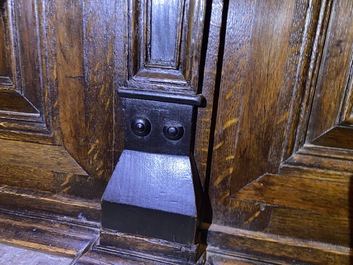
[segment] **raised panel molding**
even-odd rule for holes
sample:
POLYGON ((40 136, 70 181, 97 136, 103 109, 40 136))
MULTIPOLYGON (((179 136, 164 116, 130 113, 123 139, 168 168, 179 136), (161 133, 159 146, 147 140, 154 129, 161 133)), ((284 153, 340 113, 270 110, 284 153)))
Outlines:
POLYGON ((212 205, 212 224, 209 229, 207 253, 210 264, 217 255, 221 255, 226 265, 235 256, 271 262, 304 262, 316 264, 347 264, 350 260, 351 235, 347 232, 351 223, 352 160, 351 127, 349 123, 352 106, 351 84, 352 46, 353 41, 350 21, 352 6, 352 1, 293 1, 281 7, 280 1, 229 1, 223 60, 213 147, 210 186, 209 192, 212 205), (337 249, 344 250, 338 255, 337 249), (301 249, 306 244, 307 250, 301 249))
POLYGON ((282 151, 285 145, 286 130, 290 119, 292 105, 297 103, 292 97, 301 81, 310 69, 310 56, 317 28, 323 18, 321 14, 326 8, 326 3, 319 1, 293 1, 289 4, 274 6, 267 2, 255 1, 250 2, 240 1, 231 1, 229 5, 228 20, 231 24, 227 25, 220 89, 215 135, 212 170, 216 172, 210 186, 211 191, 220 197, 214 201, 227 203, 244 187, 266 173, 277 173, 281 163, 282 151), (287 14, 280 17, 274 13, 287 14), (285 16, 286 20, 281 19, 285 16))
MULTIPOLYGON (((241 167, 229 166, 214 182, 216 189, 220 189, 220 184, 227 185, 229 198, 222 196, 222 201, 231 199, 230 205, 235 204, 237 200, 246 201, 264 201, 258 196, 250 196, 249 189, 260 189, 257 185, 262 186, 261 182, 264 178, 275 179, 276 174, 298 177, 298 173, 303 179, 323 180, 342 185, 351 181, 347 172, 351 172, 349 164, 352 159, 352 145, 353 130, 350 124, 352 108, 352 53, 353 33, 346 30, 352 26, 343 21, 350 21, 351 13, 346 11, 352 8, 350 1, 339 2, 325 1, 310 1, 307 18, 313 24, 307 23, 302 45, 302 51, 311 51, 309 56, 302 54, 299 61, 294 92, 290 115, 286 116, 288 120, 287 135, 282 139, 283 145, 282 161, 277 161, 275 166, 271 165, 271 156, 261 162, 267 167, 262 170, 259 164, 252 168, 248 165, 259 158, 253 157, 251 161, 248 156, 250 151, 246 150, 242 153, 238 152, 239 156, 228 155, 222 166, 237 158, 245 165, 241 167), (222 184, 225 179, 232 179, 231 183, 222 184), (252 171, 258 170, 257 175, 252 171), (312 50, 308 49, 312 44, 312 50), (318 173, 313 173, 316 169, 318 173)), ((228 132, 228 128, 239 123, 238 118, 229 120, 223 124, 223 130, 228 132)), ((217 162, 217 154, 223 146, 228 147, 226 142, 216 142, 214 152, 217 162)), ((236 139, 235 144, 239 145, 240 140, 237 135, 228 139, 236 139)), ((272 142, 270 148, 279 149, 278 143, 272 142)), ((249 136, 252 143, 256 143, 253 136, 249 136)), ((268 204, 275 205, 280 202, 276 201, 268 204)), ((276 184, 271 182, 272 188, 275 188, 276 184)), ((265 155, 271 155, 271 150, 265 155)), ((261 142, 262 146, 267 142, 261 142)), ((228 148, 227 151, 235 151, 228 148)), ((240 147, 235 146, 235 150, 240 147)))
MULTIPOLYGON (((286 108, 275 111, 270 100, 266 102, 258 103, 267 95, 256 93, 257 101, 246 92, 240 93, 245 85, 252 82, 253 72, 247 72, 251 77, 247 80, 239 79, 245 83, 234 84, 234 80, 222 80, 221 86, 227 94, 223 94, 221 89, 219 108, 224 109, 236 109, 240 112, 232 113, 230 117, 228 113, 219 113, 217 123, 213 155, 214 161, 218 161, 218 153, 225 159, 220 163, 214 164, 214 168, 221 169, 221 174, 216 177, 213 184, 218 191, 222 190, 221 185, 227 190, 230 200, 239 199, 238 192, 259 180, 266 174, 277 174, 288 165, 293 167, 295 159, 308 150, 312 150, 313 146, 317 146, 316 151, 325 146, 325 157, 332 155, 337 160, 337 148, 353 149, 351 141, 353 134, 349 121, 352 105, 351 79, 352 51, 353 35, 347 32, 348 24, 342 22, 349 18, 350 2, 334 3, 330 1, 307 1, 306 10, 303 2, 294 7, 294 14, 305 13, 307 23, 304 28, 304 20, 294 20, 293 24, 288 26, 296 29, 290 34, 288 45, 301 46, 301 53, 289 53, 284 57, 294 59, 287 61, 286 69, 297 69, 288 73, 296 72, 295 82, 284 79, 291 86, 275 86, 272 90, 279 89, 277 103, 286 108), (254 119, 261 121, 270 117, 270 111, 279 119, 272 128, 268 127, 272 122, 268 120, 264 128, 247 122, 254 119), (258 111, 250 113, 250 109, 255 107, 259 104, 265 112, 258 111), (287 93, 293 95, 292 102, 280 98, 287 93), (265 134, 273 135, 271 140, 266 140, 265 134), (344 27, 339 30, 331 30, 339 26, 344 27), (239 100, 230 101, 231 98, 239 100)), ((224 62, 223 71, 224 76, 236 72, 241 78, 243 69, 232 65, 236 61, 241 62, 246 59, 245 54, 238 53, 224 62)), ((234 32, 230 30, 227 34, 240 34, 243 38, 239 41, 247 41, 247 32, 234 32)), ((229 51, 226 43, 225 54, 230 54, 236 44, 229 41, 229 51)), ((242 43, 243 48, 254 43, 242 43)), ((314 166, 308 159, 308 167, 314 166)), ((300 163, 303 167, 303 158, 300 163)), ((220 198, 225 200, 225 195, 220 198)), ((253 12, 250 8, 247 12, 253 12)), ((240 36, 234 35, 234 39, 240 36)))
POLYGON ((316 85, 312 89, 314 90, 310 115, 306 136, 305 144, 310 144, 335 147, 349 149, 353 147, 350 141, 353 135, 353 131, 350 122, 352 107, 351 94, 352 96, 352 65, 353 51, 352 47, 353 39, 353 31, 348 30, 353 26, 350 18, 353 14, 346 10, 351 10, 353 6, 349 0, 344 2, 334 3, 333 9, 330 15, 330 19, 327 31, 325 46, 323 47, 321 63, 316 66, 318 78, 316 85))
POLYGON ((178 69, 180 57, 180 50, 181 36, 182 34, 184 1, 177 0, 167 1, 158 1, 148 0, 147 9, 147 19, 146 23, 147 33, 147 37, 145 42, 146 58, 144 62, 145 66, 149 68, 153 67, 178 69))
POLYGON ((12 133, 21 133, 26 134, 31 133, 50 136, 51 132, 51 126, 48 117, 50 106, 45 97, 48 93, 49 89, 45 81, 44 69, 46 68, 46 56, 45 37, 39 34, 46 31, 43 29, 45 17, 42 1, 36 0, 31 1, 13 0, 7 0, 0 3, 2 7, 1 12, 0 38, 4 40, 5 47, 0 47, 0 51, 1 55, 0 60, 1 65, 0 70, 0 137, 6 137, 12 133))
POLYGON ((6 0, 1 0, 0 3, 0 89, 9 89, 13 88, 13 71, 12 66, 13 68, 12 60, 13 62, 11 46, 12 47, 11 39, 11 34, 9 24, 11 21, 9 14, 8 5, 6 0))
POLYGON ((99 1, 92 0, 83 2, 40 0, 7 0, 8 8, 12 16, 11 29, 13 33, 13 43, 16 67, 16 86, 12 89, 0 89, 0 147, 2 151, 0 155, 0 181, 2 185, 63 195, 76 196, 95 200, 100 199, 113 168, 113 123, 114 89, 113 84, 114 58, 113 53, 115 25, 115 2, 107 1, 104 5, 99 1))
MULTIPOLYGON (((290 120, 292 128, 287 133, 287 144, 283 158, 283 163, 281 167, 286 167, 287 162, 292 165, 294 160, 304 154, 311 153, 311 155, 321 157, 323 153, 317 152, 312 152, 309 150, 321 150, 328 157, 348 160, 342 156, 337 156, 337 153, 349 153, 353 146, 350 140, 353 136, 352 119, 352 69, 353 51, 352 47, 353 39, 353 33, 348 30, 352 25, 350 18, 353 12, 348 12, 352 7, 352 3, 348 1, 337 2, 327 1, 325 9, 321 16, 321 22, 317 30, 312 56, 310 60, 311 67, 306 77, 306 82, 299 86, 297 99, 302 99, 297 101, 297 107, 294 106, 290 120), (345 149, 348 151, 343 151, 337 150, 337 148, 345 149)), ((308 160, 308 166, 313 167, 308 160)))
POLYGON ((201 49, 202 32, 198 25, 202 23, 203 19, 204 1, 199 0, 195 1, 177 0, 169 1, 139 0, 139 1, 128 1, 128 29, 129 41, 128 45, 129 55, 127 69, 128 67, 128 78, 127 86, 147 89, 151 88, 168 89, 179 89, 188 90, 192 93, 198 90, 198 72, 198 55, 201 49), (168 36, 165 35, 167 31, 168 36))
POLYGON ((350 248, 315 242, 310 242, 289 237, 283 236, 273 235, 266 233, 254 231, 250 231, 214 224, 212 224, 208 233, 208 240, 214 244, 207 247, 207 264, 217 265, 236 264, 243 264, 238 261, 234 261, 234 258, 249 258, 255 262, 250 264, 272 264, 350 264, 351 259, 350 254, 350 248))

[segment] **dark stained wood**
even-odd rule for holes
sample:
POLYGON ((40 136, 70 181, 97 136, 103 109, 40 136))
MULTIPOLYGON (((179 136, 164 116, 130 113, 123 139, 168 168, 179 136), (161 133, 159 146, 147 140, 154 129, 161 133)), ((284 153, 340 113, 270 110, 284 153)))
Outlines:
POLYGON ((12 69, 12 62, 11 49, 8 48, 11 47, 11 42, 9 28, 10 30, 9 24, 10 22, 8 18, 9 9, 8 11, 7 1, 3 0, 0 3, 0 75, 2 80, 0 80, 0 87, 13 88, 12 85, 13 72, 12 69))
POLYGON ((334 150, 323 147, 307 147, 301 149, 299 153, 292 156, 282 166, 281 172, 284 176, 288 170, 292 172, 291 175, 297 176, 301 176, 305 178, 310 178, 318 180, 325 180, 332 181, 336 183, 342 183, 349 184, 353 169, 351 161, 352 154, 351 150, 334 150), (329 151, 330 157, 326 157, 329 151), (297 173, 303 171, 301 175, 297 173))
POLYGON ((325 43, 327 30, 330 18, 332 6, 332 0, 324 1, 313 2, 314 5, 322 5, 319 7, 312 10, 312 18, 306 29, 306 34, 305 43, 302 50, 299 75, 297 76, 297 80, 293 97, 293 104, 290 115, 285 144, 284 156, 284 160, 291 156, 295 152, 304 145, 306 137, 306 132, 310 116, 313 97, 315 93, 315 88, 323 52, 323 48, 325 43))
POLYGON ((0 178, 2 184, 45 191, 50 191, 56 193, 80 196, 87 198, 97 198, 97 196, 93 196, 90 190, 94 187, 96 192, 102 193, 104 186, 104 182, 96 181, 90 177, 78 164, 63 147, 59 146, 41 145, 30 143, 15 141, 10 141, 4 140, 0 142, 0 148, 2 151, 0 154, 0 178))
POLYGON ((303 210, 280 208, 274 208, 272 214, 271 222, 266 230, 268 233, 290 237, 304 239, 309 241, 324 242, 334 245, 338 245, 347 247, 351 246, 352 241, 350 233, 346 232, 350 230, 350 220, 349 216, 337 217, 330 214, 317 214, 309 211, 303 210))
POLYGON ((94 245, 98 237, 100 214, 100 199, 123 147, 124 139, 121 103, 115 90, 125 87, 193 95, 202 92, 208 102, 206 108, 199 110, 194 153, 205 191, 209 195, 210 207, 203 229, 209 228, 206 255, 198 263, 213 264, 348 264, 352 262, 353 133, 352 128, 353 83, 352 74, 353 35, 352 18, 353 2, 349 0, 297 0, 293 1, 257 0, 171 1, 158 12, 157 1, 89 0, 85 1, 59 0, 0 0, 0 207, 0 241, 74 257, 78 264, 183 264, 196 259, 196 250, 167 242, 102 232, 100 241, 110 246, 105 248, 94 245), (168 18, 167 12, 173 14, 170 26, 160 27, 168 18), (166 32, 167 42, 154 36, 166 32), (177 8, 183 9, 185 14, 177 13, 177 8))
POLYGON ((31 211, 40 215, 41 213, 61 216, 65 219, 69 218, 98 222, 100 221, 100 204, 95 201, 66 197, 57 195, 47 192, 33 191, 33 190, 17 188, 2 186, 0 194, 0 202, 1 207, 11 209, 22 211, 31 211))
POLYGON ((352 129, 349 127, 339 127, 337 126, 327 131, 322 135, 315 139, 312 143, 313 144, 321 146, 327 146, 339 148, 349 149, 353 149, 353 145, 351 140, 352 138, 352 129))
POLYGON ((50 128, 50 123, 47 118, 49 109, 48 106, 48 99, 43 95, 48 94, 48 88, 46 85, 46 78, 45 69, 47 65, 44 59, 46 44, 43 37, 39 33, 44 31, 45 23, 42 23, 45 16, 42 11, 39 1, 5 1, 4 6, 4 10, 1 15, 2 25, 3 29, 1 34, 5 48, 5 54, 0 64, 5 65, 7 71, 1 74, 1 102, 7 101, 7 105, 3 103, 0 110, 11 111, 11 115, 2 112, 0 116, 1 122, 0 133, 0 137, 20 139, 13 134, 21 132, 31 138, 34 133, 39 139, 38 135, 48 136, 50 128), (6 94, 4 90, 17 91, 17 94, 6 94), (32 118, 35 112, 36 119, 32 118), (21 15, 22 12, 26 13, 21 15))
MULTIPOLYGON (((21 112, 23 113, 38 114, 38 112, 34 106, 25 98, 17 92, 9 90, 0 90, 0 110, 2 111, 21 112)), ((35 115, 38 116, 40 115, 35 115)))
POLYGON ((201 50, 203 28, 204 12, 206 1, 194 0, 196 1, 182 1, 156 2, 154 3, 146 0, 132 1, 126 1, 126 8, 129 15, 125 21, 128 27, 127 52, 125 55, 125 62, 128 74, 125 86, 143 89, 185 93, 194 93, 198 91, 200 50, 201 50), (161 28, 155 26, 159 24, 165 25, 161 28), (158 37, 154 35, 158 33, 158 37))
MULTIPOLYGON (((246 73, 245 67, 247 63, 247 52, 249 49, 253 19, 251 15, 254 11, 254 4, 243 1, 238 2, 234 1, 230 1, 227 22, 232 20, 232 26, 227 31, 224 55, 228 59, 223 61, 223 68, 220 91, 218 109, 221 110, 217 115, 213 151, 212 169, 217 171, 217 180, 211 179, 210 193, 213 192, 216 197, 217 192, 212 189, 218 190, 219 197, 223 189, 229 185, 230 177, 234 170, 232 166, 235 158, 233 153, 234 139, 236 139, 239 111, 241 108, 242 96, 242 90, 245 85, 244 77, 246 73), (229 76, 241 77, 236 81, 232 79, 222 78, 228 75, 227 71, 230 71, 229 76), (231 117, 225 110, 230 109, 238 117, 231 117), (231 87, 232 89, 226 89, 223 87, 231 87), (218 164, 217 170, 215 163, 218 164), (235 42, 232 40, 240 40, 235 42), (234 50, 238 51, 235 54, 234 50)), ((213 208, 219 209, 217 205, 222 203, 220 198, 216 198, 214 202, 213 208)), ((217 214, 214 214, 214 220, 217 220, 217 214)))
POLYGON ((175 0, 174 1, 170 1, 163 5, 158 2, 151 1, 149 6, 147 8, 147 18, 149 22, 147 22, 147 40, 149 44, 149 49, 147 49, 147 63, 156 66, 161 65, 170 66, 174 68, 178 65, 179 61, 181 35, 183 10, 184 5, 183 1, 175 0))
POLYGON ((312 264, 349 264, 351 241, 351 191, 352 162, 350 121, 352 99, 351 86, 351 62, 352 32, 348 23, 344 23, 351 15, 350 2, 314 1, 295 1, 281 5, 275 1, 250 1, 244 2, 230 1, 227 20, 223 62, 220 80, 220 87, 217 110, 215 123, 209 194, 212 205, 213 217, 208 240, 208 261, 212 261, 212 252, 220 255, 231 264, 232 256, 240 254, 255 256, 261 261, 282 262, 306 262, 312 264), (244 220, 262 220, 246 228, 244 220), (257 243, 252 237, 261 232, 262 239, 257 243), (243 241, 234 234, 244 230, 243 241), (223 227, 216 233, 212 230, 219 225, 223 227), (337 249, 345 250, 338 254, 337 249), (277 242, 278 234, 282 236, 277 242), (305 245, 304 250, 298 250, 305 245))
POLYGON ((81 255, 85 250, 90 248, 97 240, 99 230, 96 228, 83 227, 79 224, 71 224, 67 222, 61 222, 57 220, 54 222, 50 219, 31 217, 27 215, 22 215, 18 213, 8 212, 1 210, 0 213, 0 229, 1 233, 0 242, 13 244, 28 248, 31 248, 68 257, 74 258, 78 255, 81 255))
POLYGON ((247 186, 238 193, 235 197, 241 200, 262 202, 266 204, 289 207, 290 208, 307 210, 312 212, 330 215, 333 217, 343 217, 348 218, 352 208, 350 198, 351 185, 343 183, 326 182, 321 180, 306 179, 301 177, 292 177, 273 175, 265 175, 247 186))
MULTIPOLYGON (((328 170, 323 168, 315 167, 311 168, 306 166, 311 163, 301 164, 299 158, 296 162, 294 159, 293 163, 284 164, 281 170, 281 174, 289 177, 293 175, 295 177, 300 176, 307 179, 311 179, 319 181, 331 181, 337 183, 348 184, 353 173, 347 172, 339 172, 332 170, 328 170)), ((306 161, 306 159, 310 159, 312 157, 304 156, 300 156, 306 161)), ((312 163, 313 165, 316 161, 320 161, 320 159, 313 159, 312 163)), ((337 161, 332 161, 335 162, 337 161)))
MULTIPOLYGON (((229 196, 266 172, 276 172, 281 161, 281 150, 284 144, 285 128, 289 118, 290 104, 288 98, 293 92, 293 76, 288 75, 287 70, 292 69, 299 60, 301 47, 305 32, 305 21, 306 15, 308 20, 315 19, 320 8, 320 2, 315 2, 310 5, 305 2, 291 2, 291 5, 276 6, 274 2, 248 1, 240 2, 230 1, 227 22, 224 56, 214 142, 210 188, 210 194, 213 205, 213 221, 223 223, 224 216, 231 216, 235 213, 245 213, 244 208, 240 206, 239 211, 234 208, 243 204, 229 200, 229 196), (271 13, 284 12, 283 20, 271 13)), ((251 211, 257 212, 259 206, 248 204, 247 208, 251 211)), ((236 218, 225 218, 235 223, 236 218)))
POLYGON ((6 37, 5 33, 7 25, 6 21, 6 17, 4 14, 7 9, 6 5, 6 1, 1 1, 0 4, 0 17, 1 15, 0 22, 0 62, 1 60, 0 67, 0 75, 3 76, 8 76, 8 65, 7 61, 6 44, 5 46, 6 41, 6 37))
MULTIPOLYGON (((222 87, 225 91, 233 91, 240 94, 229 96, 228 101, 239 102, 238 115, 234 115, 223 121, 222 129, 235 132, 232 154, 235 157, 231 166, 233 169, 232 176, 242 176, 239 178, 233 177, 232 186, 235 191, 240 189, 249 182, 266 172, 270 171, 268 160, 272 158, 269 152, 273 144, 279 149, 278 143, 274 137, 274 133, 281 129, 278 120, 286 122, 289 110, 288 105, 281 102, 281 97, 286 97, 285 93, 292 94, 291 90, 285 91, 281 88, 286 86, 287 71, 293 60, 298 60, 301 43, 293 41, 293 39, 302 39, 305 22, 305 14, 309 4, 301 2, 298 6, 294 0, 290 5, 280 2, 273 3, 260 1, 253 3, 256 16, 253 15, 252 30, 242 26, 244 31, 252 34, 248 48, 246 52, 246 64, 239 69, 246 72, 243 78, 244 85, 238 89, 234 88, 229 90, 229 85, 233 86, 234 79, 228 86, 222 87), (234 131, 227 125, 233 120, 238 122, 231 126, 236 126, 234 131), (277 12, 284 14, 285 20, 274 14, 277 12), (254 144, 260 142, 262 144, 254 144)), ((233 67, 228 66, 223 68, 232 71, 233 67)), ((232 73, 222 72, 228 76, 232 73)), ((229 109, 226 105, 221 108, 229 109)), ((230 45, 228 49, 235 49, 230 45)), ((226 148, 230 145, 225 144, 226 148)), ((237 39, 242 36, 236 36, 237 39)))
POLYGON ((164 263, 151 260, 143 259, 136 257, 131 256, 122 254, 112 250, 108 250, 104 251, 103 249, 94 249, 84 255, 80 258, 78 260, 75 264, 80 265, 109 265, 113 264, 126 265, 155 265, 172 264, 170 263, 164 263))
MULTIPOLYGON (((109 180, 113 170, 113 150, 114 132, 113 128, 114 92, 114 49, 116 18, 116 2, 108 0, 102 1, 97 0, 85 1, 83 20, 84 21, 83 32, 85 39, 84 47, 85 83, 85 121, 87 130, 85 133, 83 144, 87 146, 84 155, 77 161, 85 161, 86 167, 89 174, 93 177, 105 181, 109 180)), ((78 141, 78 152, 82 147, 82 142, 78 141)), ((123 138, 115 138, 115 141, 123 141, 123 138)))
POLYGON ((308 142, 312 141, 327 131, 340 122, 341 105, 344 99, 345 91, 348 87, 348 83, 351 73, 352 50, 353 32, 350 30, 352 21, 349 19, 352 14, 352 2, 348 1, 341 1, 339 2, 334 2, 330 22, 328 29, 320 70, 314 99, 308 133, 308 142))
POLYGON ((227 255, 216 254, 211 252, 207 258, 207 260, 208 264, 213 265, 261 265, 270 264, 263 262, 254 260, 244 259, 240 257, 235 257, 227 255))
MULTIPOLYGON (((114 9, 114 3, 107 2, 104 9, 94 7, 99 4, 94 1, 89 1, 83 6, 79 3, 73 4, 70 0, 65 3, 57 3, 64 8, 57 8, 56 19, 58 20, 57 39, 58 60, 57 65, 58 91, 58 98, 56 104, 60 105, 60 119, 63 144, 76 161, 92 176, 99 179, 107 179, 112 172, 113 140, 113 95, 112 56, 114 40, 113 29, 114 17, 112 13, 114 9), (103 32, 111 32, 109 39, 103 36, 103 32)), ((101 193, 96 195, 101 196, 101 193)))
MULTIPOLYGON (((96 8, 101 3, 90 1, 83 5, 79 3, 31 0, 33 1, 19 1, 9 4, 10 11, 4 15, 7 20, 12 15, 8 28, 15 34, 10 46, 15 57, 15 89, 19 92, 6 93, 1 91, 0 118, 0 138, 18 141, 29 141, 41 144, 22 145, 12 142, 2 148, 9 149, 11 153, 3 152, 1 175, 4 184, 27 188, 99 199, 102 195, 104 188, 113 168, 113 123, 113 108, 114 102, 113 75, 114 67, 113 52, 114 42, 115 4, 110 1, 105 5, 106 9, 96 8), (9 162, 8 155, 19 158, 9 162), (108 32, 110 38, 105 37, 108 32)), ((123 142, 120 137, 116 142, 123 142)))
POLYGON ((189 246, 157 239, 124 234, 105 231, 101 231, 100 238, 100 244, 99 249, 107 251, 110 249, 114 252, 114 250, 123 254, 167 263, 172 264, 195 264, 201 254, 199 250, 199 245, 189 246))
POLYGON ((17 76, 18 83, 16 88, 24 94, 35 107, 43 113, 44 111, 43 96, 44 84, 42 78, 42 74, 45 67, 45 60, 42 61, 42 56, 45 56, 43 44, 43 38, 39 35, 43 30, 43 20, 45 17, 40 8, 39 3, 41 1, 33 0, 31 1, 14 1, 13 8, 13 20, 14 25, 12 30, 15 38, 15 47, 16 61, 20 62, 18 66, 19 76, 17 76))
POLYGON ((56 59, 54 62, 54 74, 57 84, 57 96, 53 104, 60 106, 54 111, 58 112, 58 117, 54 117, 55 121, 63 124, 62 128, 58 127, 62 136, 60 140, 65 146, 68 151, 75 156, 78 161, 88 153, 88 146, 82 143, 87 140, 85 133, 87 130, 86 126, 85 107, 85 95, 84 80, 85 76, 84 69, 83 37, 82 12, 82 6, 79 2, 65 1, 61 1, 57 4, 62 8, 58 8, 52 22, 56 27, 53 33, 56 38, 56 59))
POLYGON ((216 225, 211 225, 209 232, 208 238, 215 245, 207 247, 207 251, 211 257, 213 253, 228 255, 230 256, 228 260, 232 261, 232 256, 242 253, 244 257, 248 256, 272 264, 350 264, 350 248, 314 242, 267 234, 260 232, 255 232, 216 225))
POLYGON ((203 184, 207 190, 209 175, 207 171, 207 164, 212 153, 210 151, 210 141, 212 145, 213 134, 212 136, 213 118, 214 100, 217 100, 218 87, 217 87, 217 65, 221 63, 221 57, 219 60, 218 58, 221 42, 221 32, 223 8, 223 0, 216 1, 212 1, 212 7, 208 3, 207 10, 207 15, 211 15, 205 26, 204 38, 207 40, 207 47, 203 42, 203 48, 207 51, 204 58, 204 68, 202 73, 203 77, 202 90, 200 91, 205 98, 207 103, 205 108, 198 109, 197 126, 195 141, 195 150, 194 154, 202 184, 203 184))

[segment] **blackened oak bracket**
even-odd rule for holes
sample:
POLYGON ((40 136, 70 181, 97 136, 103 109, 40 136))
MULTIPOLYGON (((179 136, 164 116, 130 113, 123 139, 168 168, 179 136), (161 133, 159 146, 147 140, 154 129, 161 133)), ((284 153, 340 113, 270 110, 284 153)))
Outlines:
POLYGON ((125 122, 125 147, 117 165, 105 191, 102 202, 102 227, 124 233, 161 239, 187 245, 196 244, 197 232, 200 220, 202 191, 193 156, 191 152, 194 135, 195 118, 196 108, 204 105, 204 98, 200 95, 171 95, 153 92, 150 94, 144 91, 120 89, 119 94, 122 98, 125 122))

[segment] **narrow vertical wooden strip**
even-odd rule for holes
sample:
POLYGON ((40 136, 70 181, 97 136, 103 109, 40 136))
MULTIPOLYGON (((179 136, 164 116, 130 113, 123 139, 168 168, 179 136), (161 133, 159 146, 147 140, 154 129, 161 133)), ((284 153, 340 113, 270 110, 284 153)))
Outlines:
POLYGON ((203 47, 208 51, 202 55, 206 57, 202 76, 203 74, 202 95, 206 98, 207 104, 205 108, 200 108, 198 111, 197 125, 195 141, 195 151, 194 153, 200 176, 203 184, 205 185, 206 177, 206 170, 209 153, 209 141, 212 141, 213 133, 212 128, 214 123, 212 120, 212 112, 214 108, 215 93, 217 71, 218 59, 218 53, 220 45, 220 32, 222 20, 223 2, 222 0, 213 1, 212 6, 207 7, 209 10, 207 16, 209 16, 210 21, 207 27, 208 34, 205 32, 207 40, 207 47, 203 47))
POLYGON ((298 114, 298 125, 293 126, 296 130, 296 135, 294 145, 292 151, 298 151, 305 143, 312 106, 313 101, 315 93, 315 89, 317 82, 321 62, 329 23, 331 14, 333 0, 328 0, 322 3, 320 12, 320 16, 318 20, 318 28, 315 35, 315 40, 313 46, 313 51, 312 58, 310 62, 310 70, 308 73, 307 81, 304 81, 305 85, 305 89, 303 95, 302 94, 303 99, 298 102, 300 102, 298 114))
POLYGON ((229 202, 228 199, 232 170, 232 166, 234 159, 234 140, 236 136, 236 130, 238 123, 238 116, 241 109, 242 95, 242 91, 244 86, 248 53, 254 17, 253 16, 255 5, 246 1, 230 1, 227 22, 224 52, 222 78, 220 89, 216 126, 214 134, 214 140, 212 166, 210 185, 210 195, 213 206, 213 222, 221 222, 223 212, 221 211, 226 210, 226 206, 229 202), (231 117, 227 110, 232 110, 235 117, 231 117), (232 78, 224 78, 228 76, 232 78))
POLYGON ((37 9, 37 0, 26 1, 18 0, 20 1, 15 1, 14 10, 16 18, 16 25, 18 28, 17 36, 13 35, 18 38, 19 50, 17 56, 21 56, 20 70, 20 78, 22 82, 22 86, 21 88, 23 93, 32 103, 38 110, 43 110, 43 103, 41 100, 42 87, 41 86, 41 70, 40 49, 39 45, 40 41, 38 33, 39 21, 37 9), (28 43, 31 45, 29 49, 28 43))
MULTIPOLYGON (((268 158, 270 149, 274 139, 273 135, 277 129, 276 110, 283 80, 286 75, 286 66, 291 47, 289 42, 291 35, 292 20, 295 18, 295 0, 290 4, 277 1, 257 1, 256 16, 253 26, 253 36, 251 40, 249 56, 246 71, 242 111, 239 116, 240 124, 238 128, 239 132, 237 136, 235 150, 235 159, 232 165, 234 169, 232 176, 232 192, 236 192, 253 180, 269 170, 268 158)), ((286 87, 290 95, 293 87, 286 87)))
POLYGON ((84 1, 83 12, 84 51, 85 97, 85 111, 87 131, 87 147, 85 155, 89 173, 96 178, 108 180, 111 175, 113 167, 113 117, 114 95, 114 81, 113 77, 114 71, 114 49, 116 18, 116 2, 107 0, 103 2, 95 0, 84 1))
POLYGON ((277 109, 276 111, 275 118, 276 122, 271 145, 268 157, 269 166, 267 172, 277 173, 282 159, 283 148, 285 144, 286 130, 290 116, 292 104, 296 104, 293 98, 296 92, 296 85, 298 79, 302 79, 307 70, 306 68, 309 61, 306 54, 311 47, 306 47, 313 42, 313 35, 309 35, 313 20, 317 19, 316 13, 319 13, 321 0, 308 1, 296 1, 292 23, 290 30, 287 51, 287 59, 285 69, 285 73, 282 78, 282 82, 278 97, 277 109))
POLYGON ((310 6, 308 10, 306 26, 298 69, 291 106, 291 113, 288 122, 288 126, 286 131, 287 135, 284 143, 283 156, 283 160, 288 159, 292 153, 296 151, 301 144, 301 140, 303 132, 301 132, 303 127, 305 114, 310 107, 307 103, 310 90, 311 83, 315 82, 314 72, 317 59, 320 60, 320 41, 323 37, 321 33, 325 31, 327 25, 325 22, 329 16, 330 12, 330 8, 329 1, 310 1, 310 6))
MULTIPOLYGON (((12 80, 13 75, 12 70, 12 60, 11 55, 13 48, 13 47, 10 42, 10 33, 11 17, 9 14, 8 4, 7 1, 2 0, 1 2, 0 0, 0 76, 5 77, 5 76, 10 78, 12 84, 12 80)), ((1 87, 4 83, 0 81, 0 85, 1 87)))
POLYGON ((54 104, 55 111, 59 112, 55 118, 56 122, 60 124, 61 141, 66 149, 81 166, 87 170, 88 164, 86 160, 86 154, 89 148, 86 146, 87 138, 87 125, 85 109, 84 71, 83 66, 83 48, 82 5, 76 1, 66 0, 64 1, 56 1, 55 12, 55 21, 50 21, 56 25, 56 61, 53 68, 58 91, 58 97, 54 104))

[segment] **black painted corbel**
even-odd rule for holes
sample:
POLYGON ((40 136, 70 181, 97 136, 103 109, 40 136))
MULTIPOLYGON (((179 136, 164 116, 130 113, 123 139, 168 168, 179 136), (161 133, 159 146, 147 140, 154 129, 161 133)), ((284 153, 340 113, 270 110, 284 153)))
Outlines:
POLYGON ((118 93, 122 99, 125 122, 125 146, 117 165, 105 191, 102 202, 102 228, 129 234, 160 239, 187 245, 197 244, 196 235, 200 220, 200 215, 203 195, 193 156, 191 152, 195 135, 194 130, 196 108, 205 105, 204 98, 200 95, 170 94, 129 89, 120 89, 118 93))

